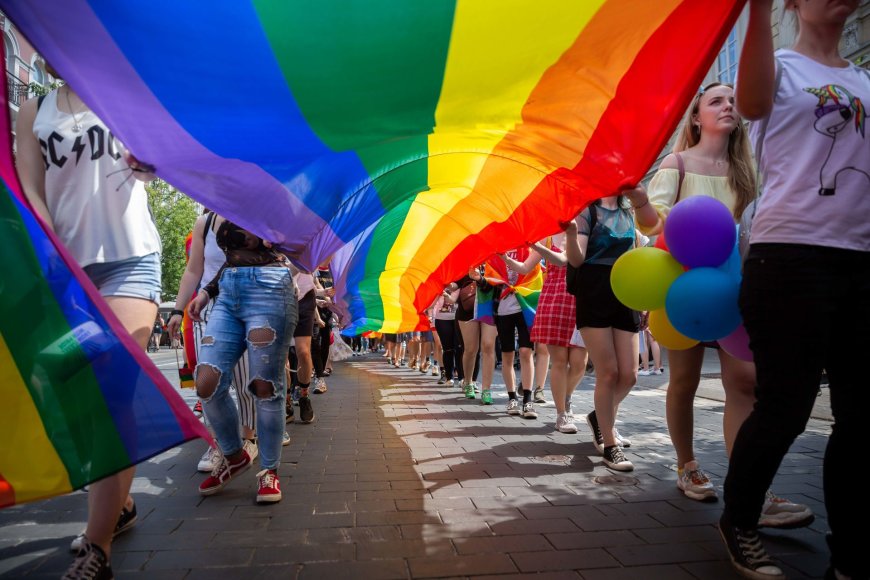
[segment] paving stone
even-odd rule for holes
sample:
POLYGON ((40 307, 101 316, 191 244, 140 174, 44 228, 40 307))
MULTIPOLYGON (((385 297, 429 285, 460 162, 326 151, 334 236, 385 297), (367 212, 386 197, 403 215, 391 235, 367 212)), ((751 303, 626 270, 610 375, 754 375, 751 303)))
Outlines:
POLYGON ((508 556, 504 554, 487 554, 485 555, 461 555, 450 558, 429 557, 425 558, 413 558, 408 561, 412 577, 419 578, 441 577, 450 575, 461 576, 471 576, 483 574, 500 574, 516 572, 517 568, 508 556))
MULTIPOLYGON (((633 485, 610 479, 584 428, 578 436, 554 433, 554 407, 539 406, 540 420, 530 422, 505 415, 502 407, 485 408, 463 399, 457 389, 436 386, 434 378, 387 366, 380 356, 367 356, 336 364, 328 393, 314 400, 318 419, 310 425, 287 425, 294 443, 284 449, 281 470, 284 501, 267 507, 254 504, 255 478, 243 477, 215 496, 202 499, 195 490, 203 476, 194 470, 204 444, 190 441, 139 466, 133 489, 141 517, 137 526, 114 544, 114 562, 119 578, 178 579, 265 578, 521 578, 534 574, 537 579, 734 578, 734 573, 715 527, 722 506, 687 500, 676 487, 675 459, 664 419, 666 376, 642 378, 620 408, 619 430, 632 437, 633 485), (566 456, 566 462, 547 463, 547 456, 566 456)), ((85 524, 87 495, 77 494, 0 510, 0 578, 59 578, 72 559, 65 546, 85 524)), ((824 535, 827 530, 820 471, 830 422, 814 419, 787 455, 772 488, 782 495, 809 504, 817 513, 816 523, 804 530, 764 530, 764 544, 790 578, 820 577, 829 560, 824 535)), ((721 431, 721 382, 705 379, 696 401, 695 452, 719 489, 728 467, 721 431)), ((575 409, 591 409, 594 377, 586 377, 573 397, 575 409)), ((494 392, 502 406, 506 398, 504 387, 496 384, 494 392)))
POLYGON ((512 557, 521 572, 532 572, 562 570, 584 570, 593 568, 610 567, 619 564, 608 552, 602 549, 588 549, 584 550, 564 550, 545 552, 512 553, 512 557))

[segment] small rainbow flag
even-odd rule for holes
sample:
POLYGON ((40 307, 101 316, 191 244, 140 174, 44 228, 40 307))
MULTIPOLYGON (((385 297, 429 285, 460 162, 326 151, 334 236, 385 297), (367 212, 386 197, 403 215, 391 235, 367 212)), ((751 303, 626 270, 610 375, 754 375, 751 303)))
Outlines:
MULTIPOLYGON (((501 290, 500 299, 504 298, 511 293, 514 293, 520 306, 528 329, 532 327, 537 309, 538 301, 543 284, 543 276, 540 264, 536 264, 531 272, 519 275, 516 283, 512 285, 508 282, 509 278, 508 269, 503 260, 496 257, 486 262, 484 276, 489 283, 494 286, 504 285, 501 290)), ((494 324, 494 315, 493 308, 495 300, 495 292, 484 293, 478 291, 475 318, 490 324, 494 324)), ((519 253, 518 260, 523 261, 528 254, 528 250, 519 253)))
POLYGON ((195 437, 211 438, 172 387, 123 328, 83 272, 55 238, 33 216, 21 193, 13 162, 6 92, 0 98, 0 246, 3 250, 4 275, 0 287, 0 438, 0 508, 69 492, 142 461, 195 437))

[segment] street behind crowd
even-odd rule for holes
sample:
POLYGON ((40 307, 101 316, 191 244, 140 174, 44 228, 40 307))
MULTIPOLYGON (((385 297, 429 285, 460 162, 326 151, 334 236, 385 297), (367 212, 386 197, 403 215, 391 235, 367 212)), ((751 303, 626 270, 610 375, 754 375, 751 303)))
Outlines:
MULTIPOLYGON (((293 442, 284 449, 280 471, 284 501, 266 506, 253 503, 256 478, 247 472, 218 495, 203 498, 198 494, 196 464, 206 445, 195 440, 139 465, 132 492, 139 509, 139 524, 114 542, 112 564, 118 578, 178 579, 259 578, 423 578, 537 574, 535 578, 637 579, 732 578, 736 577, 716 528, 722 504, 690 501, 677 489, 675 459, 665 424, 664 407, 668 375, 642 377, 620 408, 619 431, 632 440, 626 454, 636 467, 630 474, 607 470, 593 447, 583 415, 592 408, 593 375, 585 377, 573 398, 579 434, 556 433, 553 403, 538 406, 539 419, 531 420, 505 414, 506 395, 497 370, 493 407, 465 398, 459 388, 437 385, 437 377, 390 366, 380 354, 369 354, 336 363, 325 394, 314 397, 315 423, 287 425, 293 442)), ((826 388, 822 390, 812 421, 785 459, 772 489, 778 494, 812 507, 817 518, 809 528, 787 531, 763 531, 765 544, 790 578, 821 578, 829 562, 824 533, 828 530, 821 485, 822 458, 831 422, 826 388)), ((80 493, 0 511, 0 578, 58 578, 70 563, 69 542, 86 524, 85 494, 80 493)), ((721 426, 723 391, 714 358, 708 356, 696 405, 696 452, 720 492, 727 467, 721 426)), ((174 351, 166 348, 149 356, 172 382, 178 384, 174 351)), ((186 401, 195 402, 194 390, 181 390, 186 401)))

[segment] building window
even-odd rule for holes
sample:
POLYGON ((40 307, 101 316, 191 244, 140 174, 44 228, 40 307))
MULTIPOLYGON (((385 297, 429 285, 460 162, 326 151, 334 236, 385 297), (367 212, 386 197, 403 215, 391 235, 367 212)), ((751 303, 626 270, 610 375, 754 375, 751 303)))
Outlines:
POLYGON ((738 61, 737 56, 737 32, 735 27, 729 34, 722 49, 719 53, 717 60, 717 78, 719 82, 724 83, 733 84, 736 77, 737 65, 738 61))
POLYGON ((14 43, 8 34, 4 33, 4 44, 6 59, 6 69, 9 74, 15 74, 15 67, 17 51, 14 43))
POLYGON ((47 76, 44 70, 44 65, 42 61, 34 55, 33 60, 31 64, 31 70, 30 81, 38 84, 42 86, 46 85, 46 78, 47 76))

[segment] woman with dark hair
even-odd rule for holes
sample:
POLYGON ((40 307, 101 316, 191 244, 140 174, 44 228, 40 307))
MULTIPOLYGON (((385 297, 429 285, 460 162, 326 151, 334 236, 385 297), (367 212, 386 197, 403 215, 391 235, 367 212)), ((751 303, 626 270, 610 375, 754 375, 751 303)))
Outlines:
POLYGON ((622 471, 633 471, 633 464, 624 456, 623 444, 614 428, 619 405, 636 383, 638 352, 638 314, 617 300, 610 285, 610 273, 616 260, 635 246, 636 235, 634 217, 621 196, 610 196, 597 201, 581 212, 576 219, 569 222, 566 232, 566 254, 568 262, 573 268, 579 268, 577 287, 572 289, 576 297, 576 322, 595 370, 594 410, 587 415, 587 421, 592 431, 594 445, 608 467, 622 471))

